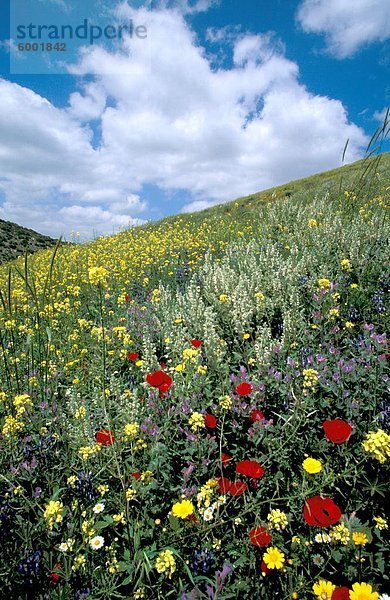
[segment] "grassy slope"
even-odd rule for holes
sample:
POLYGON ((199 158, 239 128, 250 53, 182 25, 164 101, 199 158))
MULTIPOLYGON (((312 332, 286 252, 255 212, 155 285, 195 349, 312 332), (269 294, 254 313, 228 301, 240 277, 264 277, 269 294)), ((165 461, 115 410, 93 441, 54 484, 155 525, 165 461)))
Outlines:
POLYGON ((54 246, 56 244, 56 240, 38 233, 30 229, 25 228, 14 223, 6 221, 0 220, 0 263, 12 260, 23 254, 27 251, 31 253, 40 250, 54 246))
MULTIPOLYGON (((247 219, 251 212, 257 213, 259 205, 265 202, 288 196, 302 195, 304 201, 305 195, 309 190, 318 195, 334 190, 359 189, 362 185, 361 177, 365 173, 367 166, 365 190, 367 194, 367 187, 371 187, 374 196, 377 192, 375 181, 374 168, 376 159, 364 159, 345 166, 294 181, 243 197, 234 200, 223 204, 219 204, 199 212, 170 216, 156 222, 152 222, 132 229, 142 235, 142 231, 160 227, 165 224, 175 224, 178 218, 183 222, 198 224, 219 219, 236 220, 247 219), (367 180, 372 182, 367 184, 367 180)), ((0 264, 14 259, 26 251, 33 252, 54 246, 56 241, 46 236, 41 235, 12 223, 5 222, 0 220, 0 264)), ((390 173, 390 153, 385 153, 380 156, 379 166, 375 170, 386 173, 390 173)), ((97 240, 87 242, 86 246, 92 250, 97 240)), ((127 236, 130 231, 125 231, 115 235, 119 237, 127 236)))
MULTIPOLYGON (((358 189, 366 180, 366 192, 367 190, 367 180, 373 179, 371 185, 376 193, 373 169, 375 159, 363 159, 353 163, 334 169, 296 180, 255 193, 247 196, 241 197, 228 203, 220 204, 196 213, 191 213, 191 217, 197 215, 201 221, 208 216, 214 216, 232 213, 238 213, 249 210, 255 211, 258 204, 267 201, 293 195, 297 193, 311 191, 316 194, 339 189, 343 191, 347 189, 358 189)), ((378 171, 390 173, 390 151, 380 156, 378 171)), ((165 220, 171 220, 177 217, 169 217, 165 220)))

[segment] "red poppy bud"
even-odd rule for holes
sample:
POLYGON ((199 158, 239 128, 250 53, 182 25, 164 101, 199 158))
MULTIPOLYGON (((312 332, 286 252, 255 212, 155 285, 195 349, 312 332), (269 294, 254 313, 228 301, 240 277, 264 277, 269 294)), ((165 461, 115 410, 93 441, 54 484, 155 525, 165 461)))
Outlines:
POLYGON ((125 296, 125 301, 128 302, 130 301, 130 297, 127 293, 125 296))
POLYGON ((264 474, 264 470, 261 466, 257 461, 248 460, 244 460, 236 464, 236 472, 243 475, 256 479, 260 479, 264 474))
POLYGON ((272 536, 265 527, 261 526, 257 526, 250 530, 249 534, 250 542, 253 546, 262 547, 269 545, 272 541, 272 536))
POLYGON ((233 483, 232 483, 229 489, 230 494, 233 496, 237 496, 243 494, 247 489, 247 484, 239 480, 233 483))
POLYGON ((137 361, 138 357, 139 357, 139 353, 135 352, 131 352, 133 353, 128 353, 127 357, 130 361, 134 362, 137 361))
POLYGON ((199 348, 202 346, 203 342, 202 340, 196 339, 192 339, 191 342, 190 342, 193 347, 198 349, 199 348))
POLYGON ((221 461, 223 465, 223 466, 227 467, 229 464, 232 458, 228 453, 221 453, 221 461))
POLYGON ((49 577, 50 583, 57 584, 59 583, 60 579, 61 579, 59 574, 54 572, 49 575, 49 577))
POLYGON ((253 423, 257 421, 261 421, 265 419, 264 415, 260 410, 256 409, 254 410, 252 410, 250 414, 250 419, 253 423))
POLYGON ((204 415, 204 422, 207 428, 212 429, 213 429, 216 427, 217 423, 217 419, 211 414, 208 414, 204 415))
POLYGON ((243 382, 239 384, 238 384, 235 389, 236 393, 241 396, 245 396, 250 394, 252 390, 252 386, 249 383, 243 382))
POLYGON ((101 430, 96 433, 95 435, 95 439, 97 443, 104 446, 108 446, 115 442, 116 440, 111 430, 105 429, 106 430, 101 430))
POLYGON ((141 473, 139 472, 132 472, 132 476, 137 482, 141 477, 141 473))
POLYGON ((326 436, 328 440, 336 444, 341 444, 347 441, 350 436, 352 431, 352 427, 345 421, 341 419, 336 419, 334 420, 327 420, 323 422, 322 426, 324 430, 326 436))
POLYGON ((267 574, 272 570, 270 569, 269 569, 264 560, 261 563, 260 567, 261 573, 265 575, 267 574))

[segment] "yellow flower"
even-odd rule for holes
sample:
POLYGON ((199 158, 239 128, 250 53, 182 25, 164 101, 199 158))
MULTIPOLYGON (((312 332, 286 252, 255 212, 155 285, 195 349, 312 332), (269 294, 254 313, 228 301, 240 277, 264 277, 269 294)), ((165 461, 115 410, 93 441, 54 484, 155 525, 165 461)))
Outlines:
POLYGON ((250 338, 250 334, 248 333, 244 333, 243 336, 243 340, 248 340, 250 338))
POLYGON ((364 546, 367 544, 368 540, 368 539, 367 535, 363 532, 354 532, 352 535, 352 537, 353 541, 356 546, 364 546))
POLYGON ((282 569, 284 565, 285 561, 285 554, 276 547, 269 547, 263 556, 263 560, 269 569, 282 569))
POLYGON ((269 523, 269 528, 274 530, 280 531, 284 530, 287 526, 288 522, 288 518, 286 514, 279 509, 275 509, 270 511, 270 512, 267 516, 267 520, 269 523))
POLYGON ((341 260, 340 264, 343 270, 350 271, 352 267, 351 261, 348 259, 345 259, 341 260))
POLYGON ((231 409, 232 407, 232 401, 230 397, 231 396, 226 395, 219 398, 219 405, 221 409, 226 411, 231 409))
POLYGON ((164 574, 170 579, 172 575, 176 569, 176 564, 174 556, 171 550, 168 549, 160 552, 157 558, 155 563, 155 567, 158 573, 164 574))
POLYGON ((378 600, 380 595, 376 592, 374 592, 371 585, 366 583, 356 583, 352 585, 352 591, 350 591, 350 600, 378 600))
POLYGON ((104 285, 107 283, 108 273, 107 269, 106 269, 102 267, 91 267, 88 272, 89 280, 91 284, 96 285, 104 285))
POLYGON ((184 371, 185 367, 185 364, 183 363, 181 363, 176 366, 175 366, 174 370, 177 372, 181 372, 184 371))
POLYGON ((12 435, 22 431, 25 427, 25 423, 16 419, 11 415, 9 415, 5 417, 2 432, 5 437, 9 437, 12 435))
POLYGON ((183 500, 183 501, 175 503, 172 508, 172 515, 178 518, 185 519, 194 513, 194 507, 191 501, 187 500, 183 500))
POLYGON ((313 228, 318 227, 318 223, 317 220, 313 219, 309 219, 308 222, 308 226, 309 228, 313 228))
POLYGON ((323 600, 331 600, 334 589, 335 590, 336 586, 330 582, 325 580, 320 580, 313 585, 313 592, 317 597, 318 599, 323 600))
POLYGON ((58 501, 50 500, 46 506, 44 512, 44 517, 47 522, 49 529, 53 528, 55 524, 61 523, 63 519, 63 511, 64 507, 62 501, 58 501))
POLYGON ((139 424, 135 422, 131 422, 133 423, 129 423, 124 426, 124 437, 128 440, 133 440, 138 436, 139 430, 139 424))
POLYGON ((302 466, 305 471, 310 474, 315 474, 320 473, 322 469, 322 464, 319 460, 309 457, 303 461, 302 466))
POLYGON ((376 528, 379 530, 384 530, 388 529, 388 524, 387 519, 380 517, 374 517, 373 519, 376 523, 376 528))
POLYGON ((197 432, 197 431, 206 427, 204 420, 204 418, 202 414, 198 412, 193 412, 188 421, 192 431, 197 432))
POLYGON ((318 281, 318 285, 320 289, 325 290, 329 290, 331 284, 329 280, 325 278, 320 278, 318 281))
POLYGON ((330 531, 330 536, 333 541, 339 542, 344 545, 347 545, 350 539, 350 533, 347 527, 346 527, 344 523, 339 523, 339 524, 333 527, 330 531))
POLYGON ((354 328, 355 326, 356 325, 352 322, 351 321, 347 321, 346 323, 345 321, 345 328, 350 329, 354 328))
POLYGON ((379 461, 381 463, 385 463, 390 456, 390 435, 380 428, 377 432, 370 432, 366 435, 366 439, 362 442, 363 448, 366 452, 370 453, 372 457, 379 461))
POLYGON ((225 294, 221 294, 219 297, 219 301, 222 303, 226 303, 228 301, 229 297, 225 294))

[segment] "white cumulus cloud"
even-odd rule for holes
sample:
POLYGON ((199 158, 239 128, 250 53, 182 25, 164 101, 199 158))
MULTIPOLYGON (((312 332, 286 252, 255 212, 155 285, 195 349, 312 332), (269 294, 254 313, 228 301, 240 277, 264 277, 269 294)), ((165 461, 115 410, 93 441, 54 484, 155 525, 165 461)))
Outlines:
POLYGON ((345 58, 351 56, 363 46, 376 41, 384 41, 390 37, 390 2, 386 0, 303 0, 298 10, 297 17, 305 32, 325 35, 328 51, 339 58, 345 58))
POLYGON ((349 120, 346 109, 339 100, 317 95, 306 88, 299 79, 299 66, 285 55, 283 44, 270 33, 239 35, 229 40, 233 66, 216 69, 182 14, 176 10, 135 11, 123 3, 120 10, 138 23, 148 22, 148 41, 124 39, 121 46, 111 51, 97 45, 84 51, 73 71, 79 76, 78 89, 70 95, 67 108, 59 108, 29 89, 0 79, 0 192, 6 199, 0 207, 0 216, 53 235, 68 234, 74 229, 86 236, 96 233, 111 233, 113 228, 142 222, 151 214, 156 214, 156 207, 147 205, 142 193, 143 185, 155 186, 163 191, 192 198, 182 210, 195 210, 339 165, 345 142, 349 139, 347 160, 352 161, 361 157, 368 140, 363 131, 349 120))

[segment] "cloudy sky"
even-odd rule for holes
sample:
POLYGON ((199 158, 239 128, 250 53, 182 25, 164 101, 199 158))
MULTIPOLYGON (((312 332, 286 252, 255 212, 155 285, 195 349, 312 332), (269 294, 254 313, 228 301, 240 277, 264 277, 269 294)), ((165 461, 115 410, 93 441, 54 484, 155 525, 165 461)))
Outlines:
POLYGON ((15 24, 32 23, 30 14, 11 14, 6 1, 1 3, 0 84, 0 217, 56 237, 77 232, 85 239, 171 214, 193 211, 340 165, 345 142, 349 140, 346 162, 360 159, 389 101, 390 3, 382 0, 167 0, 148 2, 134 0, 118 3, 113 0, 22 0, 33 5, 35 23, 83 23, 109 24, 114 27, 131 22, 146 29, 146 37, 123 33, 121 39, 84 40, 66 52, 19 51, 14 34, 15 24))

